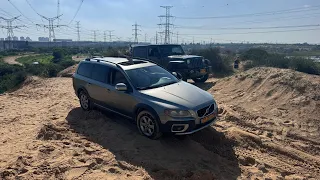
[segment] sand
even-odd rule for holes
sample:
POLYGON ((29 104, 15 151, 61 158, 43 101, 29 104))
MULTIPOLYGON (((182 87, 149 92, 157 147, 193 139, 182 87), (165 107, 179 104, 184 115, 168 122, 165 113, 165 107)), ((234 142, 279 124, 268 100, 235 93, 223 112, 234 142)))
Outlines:
POLYGON ((72 79, 63 77, 46 79, 31 76, 20 89, 0 96, 0 179, 160 179, 202 179, 317 179, 320 174, 320 141, 319 137, 320 107, 320 77, 291 71, 272 68, 257 68, 223 79, 211 79, 206 83, 197 85, 213 94, 221 107, 221 113, 218 122, 213 126, 182 139, 177 137, 166 136, 158 140, 151 140, 139 134, 134 123, 116 115, 98 110, 87 112, 82 111, 77 98, 72 87, 72 79))

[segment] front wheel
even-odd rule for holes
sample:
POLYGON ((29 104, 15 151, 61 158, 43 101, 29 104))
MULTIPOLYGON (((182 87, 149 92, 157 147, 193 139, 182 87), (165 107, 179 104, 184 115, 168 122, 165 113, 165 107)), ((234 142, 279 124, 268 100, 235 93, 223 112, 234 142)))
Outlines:
POLYGON ((148 111, 142 111, 138 114, 137 119, 137 125, 140 132, 142 134, 147 137, 151 139, 156 139, 160 138, 162 134, 160 131, 159 125, 154 115, 148 111))
POLYGON ((193 78, 193 81, 197 83, 202 83, 206 81, 208 79, 209 75, 210 74, 206 74, 198 78, 193 78))

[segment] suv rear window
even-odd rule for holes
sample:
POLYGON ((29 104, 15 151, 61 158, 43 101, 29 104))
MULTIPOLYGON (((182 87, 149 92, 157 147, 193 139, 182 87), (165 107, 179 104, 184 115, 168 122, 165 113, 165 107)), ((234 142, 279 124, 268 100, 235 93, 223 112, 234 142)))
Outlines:
POLYGON ((133 57, 137 57, 146 58, 147 56, 147 47, 142 46, 140 47, 134 47, 133 50, 133 57))
POLYGON ((104 83, 109 83, 108 81, 109 73, 109 69, 108 67, 103 65, 95 64, 92 71, 91 78, 94 80, 104 83))
POLYGON ((91 69, 92 71, 93 64, 85 63, 81 63, 77 71, 78 74, 83 76, 88 77, 90 78, 91 74, 91 69))

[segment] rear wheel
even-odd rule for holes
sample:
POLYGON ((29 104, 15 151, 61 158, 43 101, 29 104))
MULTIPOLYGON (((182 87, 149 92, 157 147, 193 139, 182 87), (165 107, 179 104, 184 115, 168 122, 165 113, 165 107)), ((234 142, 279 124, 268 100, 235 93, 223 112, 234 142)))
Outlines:
POLYGON ((198 82, 202 83, 206 81, 208 79, 209 75, 210 74, 206 74, 198 78, 193 78, 193 81, 197 83, 200 83, 198 82))
POLYGON ((81 91, 79 94, 79 98, 80 104, 82 109, 86 111, 91 110, 92 106, 91 107, 91 102, 86 92, 85 91, 81 91))
POLYGON ((147 137, 151 139, 157 139, 161 137, 162 135, 162 133, 160 131, 159 125, 155 117, 151 112, 144 110, 139 113, 137 117, 137 125, 140 132, 142 134, 147 137))

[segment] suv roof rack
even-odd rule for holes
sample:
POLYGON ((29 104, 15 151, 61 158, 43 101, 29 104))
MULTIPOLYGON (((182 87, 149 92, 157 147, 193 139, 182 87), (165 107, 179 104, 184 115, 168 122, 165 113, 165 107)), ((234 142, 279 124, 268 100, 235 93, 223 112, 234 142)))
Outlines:
POLYGON ((103 59, 97 58, 86 58, 85 61, 89 61, 94 60, 97 62, 104 61, 102 62, 107 62, 115 65, 119 67, 118 63, 117 63, 103 59))

